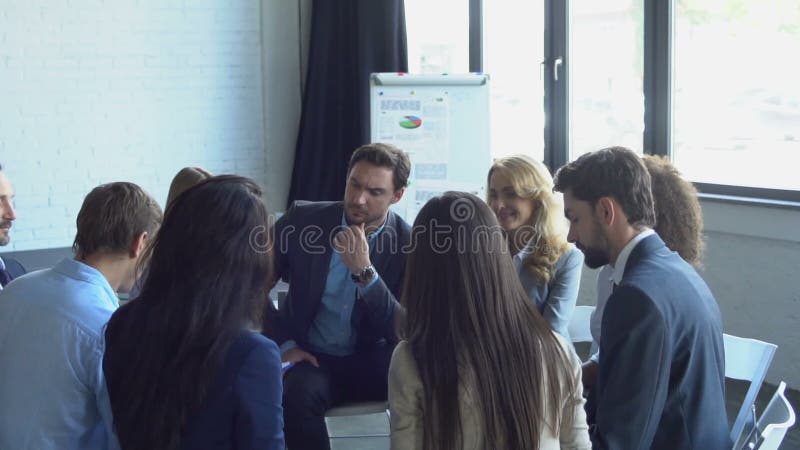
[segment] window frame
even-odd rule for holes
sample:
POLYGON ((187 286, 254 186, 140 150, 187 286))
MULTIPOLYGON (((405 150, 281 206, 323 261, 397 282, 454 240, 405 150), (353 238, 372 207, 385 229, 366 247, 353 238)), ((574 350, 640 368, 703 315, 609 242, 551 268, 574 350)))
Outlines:
MULTIPOLYGON (((643 150, 645 154, 663 155, 671 158, 673 139, 673 100, 672 102, 674 14, 675 0, 643 0, 644 14, 644 68, 643 79, 644 117, 643 150), (668 70, 658 70, 666 66, 668 70)), ((546 116, 544 162, 553 172, 568 162, 571 133, 569 112, 570 86, 569 24, 571 0, 544 0, 545 60, 541 62, 544 73, 544 103, 546 116), (554 62, 558 58, 562 58, 558 82, 553 78, 554 62)), ((767 205, 800 209, 800 190, 788 190, 697 182, 693 182, 702 197, 739 203, 767 205)), ((483 72, 483 0, 469 0, 469 59, 471 72, 483 72)))

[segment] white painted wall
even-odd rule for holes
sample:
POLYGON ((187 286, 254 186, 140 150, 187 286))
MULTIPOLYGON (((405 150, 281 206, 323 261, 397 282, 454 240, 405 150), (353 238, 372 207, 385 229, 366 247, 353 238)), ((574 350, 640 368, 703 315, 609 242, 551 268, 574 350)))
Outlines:
MULTIPOLYGON (((707 250, 702 275, 714 294, 722 313, 725 333, 767 341, 779 346, 766 380, 774 384, 784 380, 793 389, 800 389, 800 210, 736 204, 704 199, 702 203, 705 223, 707 250)), ((595 283, 597 273, 584 267, 579 304, 594 304, 596 296, 595 283)))
MULTIPOLYGON (((263 48, 279 48, 284 42, 272 41, 262 47, 261 4, 253 1, 125 0, 110 2, 95 0, 12 1, 0 0, 0 159, 15 188, 18 219, 12 232, 12 242, 4 251, 70 246, 75 233, 74 221, 85 193, 100 183, 122 180, 138 183, 163 204, 171 178, 182 166, 200 165, 215 173, 239 173, 265 185, 267 164, 265 151, 263 87, 277 88, 262 81, 263 48)), ((277 8, 280 1, 264 2, 264 9, 277 8)), ((267 61, 263 66, 268 73, 272 67, 267 61)), ((292 154, 288 149, 280 149, 280 154, 292 154)))
POLYGON ((262 63, 264 94, 263 98, 265 146, 267 162, 267 173, 264 186, 267 204, 271 211, 284 211, 288 196, 294 160, 295 148, 300 119, 310 32, 311 0, 263 0, 262 5, 262 40, 264 44, 264 52, 262 63))

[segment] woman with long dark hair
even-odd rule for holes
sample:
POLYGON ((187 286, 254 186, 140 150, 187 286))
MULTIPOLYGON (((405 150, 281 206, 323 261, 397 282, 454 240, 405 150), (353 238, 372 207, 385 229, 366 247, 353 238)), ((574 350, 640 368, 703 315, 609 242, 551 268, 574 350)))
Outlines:
POLYGON ((106 345, 103 366, 107 382, 116 432, 123 450, 197 449, 283 449, 280 354, 276 344, 255 331, 266 295, 266 284, 271 274, 267 237, 267 212, 262 202, 260 188, 248 178, 218 175, 189 189, 172 204, 156 237, 149 249, 148 274, 140 295, 114 313, 105 330, 106 345))
POLYGON ((402 302, 406 312, 398 331, 402 339, 393 353, 389 377, 389 394, 393 449, 451 450, 456 449, 493 449, 526 450, 591 447, 584 413, 579 361, 567 340, 554 333, 523 290, 508 252, 504 234, 489 207, 475 195, 449 192, 429 200, 417 216, 412 232, 413 249, 408 257, 402 302))

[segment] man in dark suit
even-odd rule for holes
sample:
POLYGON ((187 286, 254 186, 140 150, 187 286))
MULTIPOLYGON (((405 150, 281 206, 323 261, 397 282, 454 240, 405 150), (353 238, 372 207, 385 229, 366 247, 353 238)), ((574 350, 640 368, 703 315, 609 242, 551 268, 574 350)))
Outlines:
POLYGON ((388 208, 401 199, 410 173, 410 163, 407 154, 388 144, 371 144, 356 149, 350 160, 344 200, 339 202, 295 202, 274 227, 274 241, 276 274, 290 283, 287 298, 275 317, 265 323, 265 330, 281 347, 283 361, 293 363, 284 378, 284 415, 287 446, 291 449, 328 449, 329 443, 324 418, 325 410, 345 401, 386 400, 388 368, 396 339, 394 328, 405 267, 405 256, 402 251, 409 240, 409 225, 388 208))
POLYGON ((614 147, 587 154, 560 169, 555 177, 555 190, 564 193, 565 213, 571 224, 568 239, 584 252, 587 266, 596 268, 609 263, 613 268, 614 287, 603 315, 598 379, 594 388, 595 406, 591 438, 595 449, 673 449, 678 448, 727 449, 731 447, 725 407, 724 358, 721 314, 709 288, 693 268, 668 248, 652 230, 655 218, 649 175, 640 158, 628 149, 614 147))
MULTIPOLYGON (((10 241, 10 237, 9 233, 13 222, 16 218, 13 202, 14 195, 12 185, 3 170, 2 164, 0 164, 0 246, 6 246, 10 241)), ((0 258, 0 290, 12 280, 22 275, 26 272, 24 268, 20 263, 13 259, 8 257, 4 258, 0 258)))

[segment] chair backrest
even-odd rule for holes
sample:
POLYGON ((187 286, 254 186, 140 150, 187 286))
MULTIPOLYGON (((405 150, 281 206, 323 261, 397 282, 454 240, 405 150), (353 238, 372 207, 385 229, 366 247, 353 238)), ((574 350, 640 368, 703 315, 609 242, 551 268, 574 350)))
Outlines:
POLYGON ((777 390, 766 407, 758 420, 756 425, 741 445, 736 448, 746 449, 775 450, 778 449, 788 430, 796 422, 795 413, 793 409, 785 396, 785 390, 786 386, 785 382, 781 382, 777 390))
POLYGON ((595 308, 594 306, 576 306, 569 323, 568 330, 572 342, 592 342, 593 340, 590 328, 590 321, 591 315, 595 308))
POLYGON ((794 425, 796 420, 795 413, 785 394, 786 382, 781 382, 776 392, 771 399, 758 421, 758 429, 763 430, 761 434, 764 439, 759 449, 764 450, 777 450, 785 435, 789 428, 794 425))
POLYGON ((753 339, 743 338, 724 334, 725 366, 725 374, 726 378, 751 381, 749 387, 731 430, 731 440, 736 443, 751 415, 751 410, 776 350, 777 346, 773 344, 753 339))
POLYGON ((289 284, 281 280, 279 280, 274 287, 270 290, 269 294, 269 298, 273 303, 276 309, 281 310, 284 308, 285 303, 289 288, 289 284))

